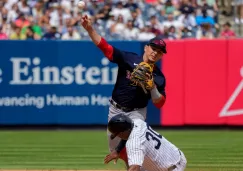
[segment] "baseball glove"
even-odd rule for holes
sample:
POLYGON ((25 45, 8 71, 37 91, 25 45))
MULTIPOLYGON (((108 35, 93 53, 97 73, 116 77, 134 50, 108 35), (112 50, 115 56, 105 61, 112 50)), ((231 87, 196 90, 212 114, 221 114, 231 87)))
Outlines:
POLYGON ((130 80, 132 81, 132 85, 138 86, 142 87, 145 93, 147 94, 147 90, 151 90, 153 86, 154 83, 153 78, 152 71, 153 73, 153 65, 149 64, 145 62, 141 62, 136 66, 131 74, 130 80))

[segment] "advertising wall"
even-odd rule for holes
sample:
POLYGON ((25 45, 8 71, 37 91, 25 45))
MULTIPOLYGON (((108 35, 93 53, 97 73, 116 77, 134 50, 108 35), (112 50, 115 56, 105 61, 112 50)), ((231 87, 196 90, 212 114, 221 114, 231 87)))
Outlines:
POLYGON ((169 54, 164 59, 162 69, 167 77, 167 94, 168 96, 166 104, 162 110, 164 114, 161 114, 161 124, 164 125, 243 125, 243 44, 243 40, 202 40, 200 41, 188 40, 181 42, 168 42, 169 54))
MULTIPOLYGON (((0 41, 0 90, 0 124, 4 125, 31 124, 106 124, 107 120, 109 101, 116 78, 117 72, 117 65, 110 63, 92 42, 53 41, 0 41)), ((133 52, 141 54, 141 44, 137 42, 111 42, 111 44, 124 50, 132 49, 133 52)), ((154 108, 150 103, 149 110, 152 114, 148 119, 151 123, 159 124, 159 110, 154 108), (151 117, 155 115, 158 117, 151 117)))
MULTIPOLYGON (((107 121, 109 102, 116 78, 117 70, 117 65, 109 62, 99 50, 92 42, 79 41, 0 41, 0 125, 36 124, 76 124, 81 125, 100 124, 105 125, 107 121)), ((220 125, 224 124, 231 125, 243 125, 243 40, 203 40, 199 41, 191 40, 181 40, 179 41, 167 41, 168 53, 164 57, 159 66, 166 76, 166 86, 167 100, 164 106, 161 110, 156 109, 150 101, 148 108, 147 121, 152 125, 176 126, 185 125, 220 125)), ((123 50, 134 52, 141 55, 143 52, 145 43, 129 41, 125 42, 119 41, 109 43, 123 50)))

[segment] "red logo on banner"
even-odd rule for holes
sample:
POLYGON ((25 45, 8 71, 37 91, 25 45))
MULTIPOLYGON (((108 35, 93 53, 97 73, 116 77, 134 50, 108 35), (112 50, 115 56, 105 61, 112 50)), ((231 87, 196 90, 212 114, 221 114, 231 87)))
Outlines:
POLYGON ((243 115, 243 103, 242 99, 243 93, 243 67, 241 67, 240 74, 242 78, 240 82, 237 86, 232 94, 229 98, 228 100, 221 111, 219 116, 221 117, 230 116, 243 115), (233 104, 238 102, 241 102, 239 107, 237 108, 232 107, 234 106, 233 104))

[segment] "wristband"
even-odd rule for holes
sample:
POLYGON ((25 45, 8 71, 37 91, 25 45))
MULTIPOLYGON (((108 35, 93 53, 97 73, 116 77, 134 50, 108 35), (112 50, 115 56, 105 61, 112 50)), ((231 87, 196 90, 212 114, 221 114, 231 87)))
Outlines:
POLYGON ((117 153, 120 153, 123 148, 125 147, 127 140, 121 140, 117 147, 115 149, 117 153))
POLYGON ((151 97, 153 100, 156 100, 161 98, 161 95, 156 86, 150 91, 151 97))

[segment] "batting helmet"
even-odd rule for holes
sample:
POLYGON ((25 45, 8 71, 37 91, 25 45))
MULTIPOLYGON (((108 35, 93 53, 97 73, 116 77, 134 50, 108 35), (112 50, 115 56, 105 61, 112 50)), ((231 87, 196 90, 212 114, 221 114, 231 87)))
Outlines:
POLYGON ((123 114, 119 114, 111 118, 109 122, 108 123, 108 129, 112 134, 110 138, 113 139, 120 133, 125 131, 130 130, 132 129, 134 124, 133 123, 132 119, 131 119, 127 116, 123 114))

